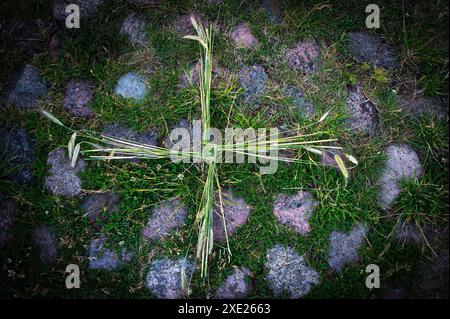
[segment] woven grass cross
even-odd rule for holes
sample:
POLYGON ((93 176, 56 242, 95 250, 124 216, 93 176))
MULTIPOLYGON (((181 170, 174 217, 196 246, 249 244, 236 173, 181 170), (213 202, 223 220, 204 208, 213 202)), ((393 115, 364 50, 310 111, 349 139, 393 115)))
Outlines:
MULTIPOLYGON (((272 140, 256 146, 253 140, 247 140, 241 143, 216 145, 210 142, 210 134, 211 120, 210 106, 212 74, 212 61, 213 43, 212 28, 205 27, 191 17, 192 24, 198 35, 188 35, 183 37, 199 42, 201 48, 200 67, 198 86, 201 102, 202 144, 201 151, 182 151, 178 153, 178 159, 188 158, 202 163, 201 167, 206 176, 201 199, 197 210, 195 223, 198 228, 198 236, 196 257, 200 264, 200 275, 204 279, 208 271, 208 260, 213 248, 214 238, 213 227, 213 214, 217 213, 221 215, 223 226, 227 235, 217 163, 215 159, 217 153, 229 152, 273 160, 289 162, 301 161, 299 158, 271 157, 266 154, 272 150, 279 151, 302 149, 314 154, 323 155, 324 149, 341 149, 338 147, 327 144, 337 139, 327 139, 309 140, 323 132, 303 135, 297 134, 272 140), (214 211, 214 201, 217 197, 219 201, 220 212, 214 211)), ((80 153, 87 155, 92 159, 103 160, 146 159, 171 159, 172 152, 170 148, 161 147, 139 143, 86 130, 76 131, 66 126, 49 112, 43 111, 44 116, 73 132, 68 144, 68 153, 72 166, 74 166, 80 153), (89 149, 81 150, 83 144, 87 145, 89 149), (80 138, 84 138, 80 143, 75 142, 80 138)), ((336 154, 334 158, 345 179, 348 180, 348 172, 342 158, 336 154)), ((345 154, 348 160, 357 165, 357 161, 353 156, 345 154)), ((228 252, 230 257, 231 251, 226 236, 228 252)), ((323 121, 328 113, 320 118, 319 122, 323 121)), ((181 161, 176 164, 180 165, 181 161)))

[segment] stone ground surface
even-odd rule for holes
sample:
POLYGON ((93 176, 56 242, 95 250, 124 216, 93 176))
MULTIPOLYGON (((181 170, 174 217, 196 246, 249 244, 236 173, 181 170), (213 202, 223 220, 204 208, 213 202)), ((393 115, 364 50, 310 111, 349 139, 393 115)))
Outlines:
POLYGON ((259 42, 253 34, 247 24, 239 24, 234 30, 231 34, 231 37, 236 46, 246 48, 258 46, 259 42))
MULTIPOLYGON (((67 53, 62 48, 68 34, 62 30, 67 14, 64 10, 68 4, 78 4, 81 9, 81 18, 96 20, 105 0, 54 0, 53 5, 53 20, 8 20, 0 29, 2 34, 13 47, 22 51, 30 58, 48 49, 52 63, 61 62, 67 53)), ((136 47, 133 52, 121 56, 145 61, 149 73, 144 73, 134 62, 125 65, 136 71, 122 75, 117 82, 114 94, 140 102, 149 94, 148 79, 156 64, 151 57, 154 49, 150 44, 145 29, 148 24, 138 7, 155 7, 166 4, 161 0, 129 0, 137 11, 121 19, 122 24, 110 27, 115 31, 119 31, 136 47)), ((307 295, 313 286, 319 284, 319 273, 307 266, 307 261, 292 248, 276 245, 267 251, 265 266, 267 272, 266 279, 275 296, 302 297, 307 295)), ((404 144, 391 144, 385 150, 387 161, 379 179, 379 203, 386 209, 391 209, 401 191, 401 180, 422 177, 423 169, 418 155, 411 146, 404 144)), ((183 298, 189 296, 189 280, 195 269, 195 263, 188 259, 175 259, 163 258, 150 263, 145 285, 157 298, 183 298)), ((40 100, 46 100, 49 89, 53 90, 42 74, 50 69, 42 67, 42 72, 30 64, 26 64, 10 80, 2 93, 1 100, 19 110, 37 110, 40 100)), ((40 174, 40 166, 33 167, 37 157, 35 142, 25 128, 10 129, 0 127, 0 148, 10 159, 10 168, 15 170, 10 176, 15 182, 26 183, 32 181, 34 168, 40 174)), ((369 32, 348 32, 348 48, 356 61, 387 69, 398 69, 400 65, 399 53, 381 37, 369 32)), ((44 177, 44 188, 53 195, 73 197, 81 194, 81 181, 78 175, 87 165, 80 158, 72 168, 63 147, 48 153, 49 175, 44 177)), ((299 192, 291 196, 281 194, 275 199, 273 209, 277 222, 305 236, 311 229, 309 219, 319 203, 310 193, 299 192)), ((265 69, 270 71, 272 83, 278 85, 276 72, 271 72, 275 64, 267 55, 244 60, 244 64, 253 61, 262 65, 239 66, 238 81, 244 93, 241 101, 257 107, 267 93, 269 78, 265 69)), ((363 244, 369 226, 359 222, 349 233, 334 231, 329 236, 329 266, 336 271, 342 271, 346 266, 359 260, 358 250, 363 244)), ((377 107, 364 94, 360 85, 348 87, 347 107, 350 118, 347 124, 351 130, 374 137, 380 130, 377 107)), ((188 212, 177 197, 155 207, 142 232, 142 237, 161 240, 171 232, 184 225, 188 212)), ((299 72, 298 76, 306 79, 320 68, 321 48, 315 40, 302 39, 280 55, 283 62, 299 72)), ((44 265, 54 265, 63 253, 63 238, 60 230, 36 221, 30 238, 34 244, 34 251, 44 265), (57 234, 61 235, 59 244, 57 234)), ((107 245, 108 239, 101 234, 90 240, 88 269, 114 270, 129 262, 133 256, 122 247, 118 250, 107 245)), ((73 117, 88 118, 94 115, 91 105, 94 87, 90 82, 80 79, 72 79, 67 83, 63 106, 66 112, 73 117)), ((121 198, 117 193, 90 193, 81 199, 80 207, 95 230, 100 220, 107 221, 109 215, 119 209, 121 198)), ((427 96, 414 96, 404 94, 397 97, 401 113, 414 117, 425 114, 448 121, 448 113, 444 104, 439 98, 427 96)), ((420 288, 430 297, 434 297, 448 276, 448 249, 426 262, 420 281, 420 288)), ((246 298, 252 289, 252 273, 243 266, 233 271, 216 291, 215 298, 246 298)), ((225 221, 228 237, 233 236, 238 228, 247 222, 251 209, 243 199, 235 196, 230 190, 223 193, 225 221)), ((0 248, 12 240, 19 198, 21 210, 26 204, 27 196, 4 200, 0 204, 0 248)), ((157 146, 158 139, 156 131, 137 133, 120 122, 107 125, 103 133, 116 137, 157 146)), ((282 83, 284 96, 288 96, 303 118, 312 120, 317 114, 316 106, 311 104, 300 89, 294 86, 284 87, 282 83)), ((231 21, 232 25, 240 23, 229 35, 237 48, 258 48, 259 42, 251 31, 250 25, 242 21, 231 21)), ((413 223, 400 221, 395 230, 396 243, 422 245, 424 241, 421 229, 413 223)), ((261 0, 258 8, 263 9, 272 24, 283 23, 284 7, 281 0, 261 0)), ((199 21, 207 22, 198 12, 180 16, 171 22, 171 29, 179 35, 195 34, 190 19, 192 15, 199 21)), ((223 242, 226 238, 221 212, 216 198, 213 219, 215 241, 223 242)), ((180 79, 182 87, 198 83, 199 63, 193 63, 187 76, 180 79)), ((386 284, 384 297, 389 298, 404 298, 408 296, 404 288, 386 284)), ((326 166, 337 167, 334 154, 344 157, 343 151, 330 151, 324 153, 320 161, 326 166)), ((177 125, 192 133, 191 122, 183 119, 177 125)), ((213 76, 219 75, 225 68, 217 68, 214 60, 213 76)), ((224 3, 220 0, 204 0, 209 4, 224 3)), ((256 50, 234 50, 254 54, 256 50)), ((291 23, 291 17, 287 17, 286 26, 291 23)), ((428 235, 428 227, 422 229, 428 235)))
POLYGON ((3 91, 5 92, 2 99, 5 103, 11 104, 20 109, 32 109, 36 108, 39 100, 44 98, 47 94, 48 90, 46 82, 37 69, 33 66, 27 64, 11 78, 9 86, 3 91))
POLYGON ((55 0, 53 7, 53 15, 55 19, 61 22, 65 22, 67 15, 66 11, 66 7, 70 4, 74 4, 79 6, 80 12, 80 19, 94 18, 97 13, 101 7, 104 1, 102 0, 55 0))
POLYGON ((35 230, 33 234, 33 241, 35 245, 36 251, 40 261, 47 265, 53 264, 57 261, 58 255, 57 243, 57 239, 52 229, 46 225, 39 225, 35 230))
POLYGON ((386 209, 390 209, 401 191, 401 180, 404 179, 420 178, 423 173, 423 169, 419 157, 413 148, 406 144, 390 144, 385 150, 385 154, 387 158, 385 165, 378 182, 380 186, 379 202, 382 207, 386 209))
POLYGON ((162 203, 154 208, 145 228, 143 230, 142 235, 144 238, 148 238, 156 240, 160 240, 167 235, 173 230, 179 228, 184 225, 187 217, 187 208, 183 206, 181 202, 178 198, 175 198, 162 203))
POLYGON ((298 42, 295 46, 287 51, 286 56, 287 64, 292 68, 299 71, 303 72, 307 74, 311 74, 317 71, 320 60, 320 49, 316 41, 311 40, 307 40, 298 42))
POLYGON ((441 120, 448 120, 448 113, 445 107, 441 101, 436 97, 417 97, 405 95, 399 95, 397 100, 401 108, 408 114, 412 116, 417 117, 423 115, 427 115, 435 117, 441 120))
POLYGON ((108 221, 109 214, 113 213, 117 211, 119 207, 121 198, 119 194, 111 192, 105 192, 99 193, 89 194, 84 198, 80 205, 81 209, 84 211, 87 216, 90 223, 93 224, 100 220, 104 221, 108 221))
POLYGON ((223 217, 220 205, 220 198, 215 200, 213 212, 213 229, 214 239, 218 241, 225 241, 227 236, 230 237, 236 232, 236 230, 246 222, 251 210, 250 206, 241 198, 237 197, 229 190, 222 191, 223 217), (224 227, 224 223, 223 216, 225 219, 226 233, 224 227))
POLYGON ((299 89, 293 86, 289 86, 285 88, 284 87, 283 93, 292 100, 292 101, 294 105, 298 110, 300 114, 303 118, 310 119, 314 118, 317 114, 317 112, 316 107, 305 99, 303 92, 299 89))
POLYGON ((367 32, 348 32, 349 44, 349 49, 352 53, 354 57, 358 62, 362 63, 366 62, 374 66, 389 69, 398 68, 400 64, 399 58, 392 46, 388 44, 378 36, 367 32))
POLYGON ((91 117, 94 113, 89 106, 93 98, 93 85, 89 82, 81 80, 72 80, 68 82, 64 99, 63 104, 66 110, 73 116, 77 117, 86 118, 91 117))
POLYGON ((251 273, 248 269, 244 267, 240 267, 235 269, 232 274, 229 275, 222 284, 217 290, 215 296, 219 299, 243 299, 247 297, 252 288, 250 280, 251 273))
POLYGON ((11 199, 7 199, 0 203, 0 248, 6 244, 13 239, 13 221, 16 209, 16 204, 11 199))
POLYGON ((151 262, 149 271, 144 285, 158 298, 163 299, 178 299, 186 297, 188 293, 189 280, 194 270, 194 263, 187 259, 183 258, 175 260, 176 259, 169 259, 165 258, 151 262))
POLYGON ((281 296, 286 294, 289 298, 295 299, 300 298, 308 294, 311 288, 319 283, 319 274, 314 270, 307 266, 303 257, 298 255, 293 248, 289 247, 285 248, 279 244, 270 249, 267 253, 265 266, 268 271, 266 277, 270 287, 276 296, 281 296))
POLYGON ((48 154, 47 164, 50 166, 49 173, 50 175, 45 177, 45 187, 51 194, 60 196, 73 197, 79 195, 81 192, 81 179, 77 174, 83 171, 87 165, 82 159, 78 159, 75 167, 72 167, 68 158, 65 154, 64 148, 60 148, 53 151, 48 154))
POLYGON ((36 160, 35 147, 35 142, 30 137, 25 128, 12 129, 6 128, 0 128, 0 148, 1 146, 0 154, 4 155, 4 158, 9 161, 9 166, 12 171, 8 176, 21 184, 30 183, 33 177, 32 172, 34 161, 36 160))
POLYGON ((258 65, 254 65, 250 66, 246 66, 241 69, 238 74, 238 78, 240 86, 243 90, 242 98, 245 103, 250 104, 256 104, 261 96, 265 94, 267 90, 268 75, 266 73, 263 67, 258 65))
POLYGON ((364 241, 367 231, 367 227, 362 224, 358 224, 347 234, 338 231, 334 231, 330 234, 329 245, 329 266, 333 269, 339 272, 347 265, 359 261, 358 250, 361 245, 364 241))
POLYGON ((123 265, 131 260, 132 256, 131 254, 127 252, 125 248, 120 248, 120 254, 119 256, 114 248, 107 248, 107 237, 101 236, 91 240, 89 250, 89 260, 88 269, 101 269, 110 270, 115 269, 123 265))
POLYGON ((348 97, 346 103, 348 111, 349 116, 348 123, 349 128, 354 131, 360 133, 366 134, 371 136, 375 135, 378 131, 379 123, 379 119, 378 112, 374 104, 366 97, 362 91, 362 88, 358 85, 353 86, 349 86, 348 91, 348 97))
POLYGON ((319 204, 317 200, 308 192, 299 191, 298 193, 291 196, 284 194, 279 194, 276 199, 273 208, 274 215, 279 223, 293 229, 299 234, 304 235, 308 233, 311 229, 309 222, 308 222, 313 212, 319 204))
POLYGON ((122 97, 132 99, 136 101, 140 101, 144 99, 148 92, 147 79, 143 76, 133 72, 129 72, 121 76, 118 81, 114 93, 122 97))
POLYGON ((148 44, 148 40, 145 31, 145 27, 146 23, 144 19, 135 13, 131 13, 123 22, 120 31, 120 33, 128 37, 129 41, 136 47, 146 47, 148 44))

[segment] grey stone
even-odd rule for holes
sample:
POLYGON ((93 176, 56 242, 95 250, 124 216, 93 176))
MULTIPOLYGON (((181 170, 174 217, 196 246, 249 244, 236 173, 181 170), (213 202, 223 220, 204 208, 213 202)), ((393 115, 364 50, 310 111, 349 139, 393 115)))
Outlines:
POLYGON ((379 116, 374 104, 366 97, 362 91, 362 88, 358 85, 353 86, 349 86, 348 91, 348 97, 346 103, 349 116, 348 123, 349 128, 355 131, 355 132, 365 134, 371 136, 375 135, 378 131, 379 123, 379 116))
POLYGON ((328 262, 331 268, 339 272, 347 265, 359 261, 358 252, 359 248, 363 242, 367 232, 367 227, 363 224, 359 223, 347 234, 338 231, 334 231, 330 234, 329 243, 329 260, 328 262))
POLYGON ((36 67, 26 64, 19 72, 15 74, 4 92, 2 100, 6 103, 11 104, 20 109, 35 109, 39 100, 47 96, 47 84, 36 67))
POLYGON ((229 275, 216 292, 216 298, 221 299, 242 299, 247 297, 252 288, 249 278, 251 276, 251 272, 245 267, 242 267, 234 269, 233 273, 229 275))
POLYGON ((309 222, 310 217, 319 204, 317 200, 308 192, 300 191, 292 196, 288 196, 284 194, 279 194, 274 202, 273 211, 278 222, 288 227, 293 229, 298 233, 302 235, 307 234, 311 228, 309 222))
POLYGON ((146 280, 145 285, 157 298, 164 299, 178 299, 186 297, 188 294, 190 279, 195 267, 193 262, 185 258, 175 260, 173 259, 164 258, 159 260, 154 261, 150 264, 150 268, 146 280))
POLYGON ((100 237, 92 239, 90 243, 89 254, 89 260, 88 269, 99 269, 110 270, 118 268, 131 261, 132 254, 126 251, 126 249, 122 247, 120 250, 120 255, 114 250, 107 248, 106 244, 107 242, 107 238, 101 235, 100 237))
POLYGON ((251 66, 246 66, 242 68, 239 72, 238 76, 239 86, 243 89, 243 93, 242 98, 245 103, 252 104, 256 104, 261 96, 267 92, 267 87, 268 77, 263 67, 258 65, 251 66))
POLYGON ((81 192, 81 179, 76 175, 85 169, 86 164, 82 159, 78 159, 75 167, 72 167, 68 157, 65 156, 65 152, 63 148, 59 148, 49 153, 48 156, 47 165, 51 165, 49 171, 50 175, 45 177, 45 187, 51 194, 60 196, 73 197, 79 195, 81 192))
POLYGON ((214 240, 221 242, 225 241, 227 237, 229 238, 234 235, 234 234, 239 227, 246 223, 246 222, 251 210, 249 205, 241 198, 234 196, 230 190, 222 191, 223 217, 220 205, 220 198, 216 197, 213 210, 213 223, 212 227, 214 238, 214 240), (226 233, 224 227, 224 217, 225 219, 226 233))
POLYGON ((417 97, 405 95, 399 95, 398 98, 398 102, 401 108, 410 116, 414 117, 418 117, 423 115, 427 115, 438 119, 443 121, 448 120, 448 113, 445 107, 441 101, 436 97, 429 97, 431 96, 423 97, 417 97))
POLYGON ((33 239, 37 252, 39 258, 42 263, 50 265, 53 264, 57 261, 58 256, 57 247, 57 239, 53 231, 46 225, 39 225, 35 230, 33 234, 33 239))
POLYGON ((263 0, 262 3, 263 4, 263 8, 267 11, 269 23, 270 22, 274 24, 278 24, 282 22, 283 20, 283 14, 284 8, 281 0, 263 0))
POLYGON ((35 143, 29 136, 25 128, 12 129, 6 128, 0 128, 0 139, 1 153, 4 153, 4 157, 8 162, 9 167, 13 170, 9 177, 22 184, 29 183, 32 179, 32 171, 35 159, 36 159, 35 148, 35 143))
POLYGON ((381 67, 387 69, 398 68, 400 64, 400 60, 397 53, 392 46, 388 44, 378 36, 367 32, 348 32, 349 44, 349 48, 355 58, 360 64, 365 62, 377 67, 381 67))
POLYGON ((313 286, 319 283, 320 276, 316 271, 307 266, 303 256, 298 255, 293 248, 289 247, 285 248, 279 244, 270 249, 267 253, 265 266, 268 271, 266 277, 272 290, 276 296, 287 294, 290 298, 295 299, 300 298, 308 294, 313 286))
POLYGON ((299 41, 294 47, 287 51, 286 56, 287 62, 289 66, 295 70, 301 71, 306 74, 311 74, 317 71, 321 53, 320 54, 320 49, 316 41, 312 40, 305 40, 303 41, 299 41))
POLYGON ((125 98, 130 98, 136 101, 142 101, 148 93, 147 80, 144 76, 138 74, 133 72, 130 72, 125 74, 120 77, 115 88, 115 94, 119 95, 125 98))
POLYGON ((12 240, 13 236, 12 230, 13 228, 13 219, 15 214, 16 208, 16 204, 11 199, 7 199, 0 204, 0 248, 12 240))
POLYGON ((315 117, 317 113, 316 107, 306 100, 302 91, 299 89, 293 86, 289 86, 285 88, 284 87, 283 91, 285 95, 291 99, 294 105, 299 112, 302 117, 307 119, 311 119, 315 117))
POLYGON ((80 19, 86 19, 94 17, 98 12, 103 3, 103 0, 55 0, 53 7, 53 15, 56 20, 61 22, 65 22, 68 13, 66 13, 66 7, 70 4, 74 4, 79 6, 80 12, 80 19))
POLYGON ((418 155, 412 147, 406 144, 390 144, 385 150, 385 154, 387 158, 385 165, 378 182, 380 189, 378 199, 381 206, 386 209, 390 209, 401 191, 401 180, 406 179, 421 178, 423 171, 418 155))
POLYGON ((148 221, 146 226, 143 230, 142 235, 144 238, 148 238, 152 239, 159 240, 168 235, 171 231, 184 225, 187 217, 187 208, 183 206, 178 197, 173 199, 169 200, 162 203, 153 209, 152 214, 148 221))
POLYGON ((84 118, 90 117, 94 114, 92 110, 89 106, 93 97, 93 87, 91 83, 86 81, 78 80, 71 80, 67 85, 63 104, 65 108, 72 116, 84 118))
POLYGON ((141 17, 135 13, 131 13, 123 22, 120 31, 120 33, 128 37, 131 43, 136 47, 146 47, 148 44, 148 40, 145 31, 145 20, 141 17))
POLYGON ((83 200, 81 204, 81 208, 86 214, 90 223, 96 223, 100 219, 106 221, 111 213, 117 212, 120 204, 120 195, 116 193, 110 192, 104 192, 102 193, 96 193, 87 195, 83 200))

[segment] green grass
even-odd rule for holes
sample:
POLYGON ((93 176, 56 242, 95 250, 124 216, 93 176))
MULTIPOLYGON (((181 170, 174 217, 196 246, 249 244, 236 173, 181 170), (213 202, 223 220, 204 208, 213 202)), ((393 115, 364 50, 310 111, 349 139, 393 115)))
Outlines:
MULTIPOLYGON (((439 0, 415 5, 400 1, 381 1, 382 27, 376 32, 390 40, 402 55, 403 67, 397 72, 386 72, 353 62, 347 50, 345 31, 364 30, 364 5, 359 1, 333 1, 321 9, 315 1, 285 1, 288 14, 281 25, 268 24, 264 10, 253 10, 250 2, 228 1, 219 8, 198 2, 197 9, 210 20, 218 20, 223 32, 215 33, 214 53, 219 65, 234 73, 244 64, 261 64, 269 74, 269 90, 258 109, 241 108, 238 102, 237 79, 232 75, 228 81, 213 87, 211 101, 211 121, 218 127, 266 127, 284 124, 305 126, 313 122, 302 119, 282 93, 283 85, 296 85, 304 91, 307 100, 316 105, 320 114, 332 110, 326 120, 310 130, 319 129, 336 138, 359 162, 346 187, 338 170, 312 165, 280 163, 276 175, 260 176, 257 166, 249 164, 220 164, 218 169, 222 189, 230 188, 253 208, 248 220, 230 240, 231 258, 229 263, 225 245, 216 244, 209 263, 210 271, 205 283, 197 272, 192 280, 193 297, 203 297, 214 291, 232 270, 232 266, 246 266, 253 274, 252 297, 273 297, 264 277, 265 253, 276 243, 292 246, 299 254, 305 254, 309 265, 321 273, 321 284, 313 288, 308 298, 377 298, 382 292, 365 288, 365 265, 372 263, 380 265, 385 282, 407 288, 413 298, 423 296, 417 284, 421 271, 433 252, 448 247, 448 236, 439 239, 427 248, 399 244, 391 234, 398 217, 435 226, 442 231, 448 228, 448 124, 427 118, 412 121, 400 111, 395 99, 398 82, 415 77, 427 95, 448 98, 448 53, 441 43, 448 35, 446 17, 436 15, 449 6, 439 0), (382 149, 392 141, 409 143, 417 150, 424 167, 424 177, 417 181, 407 181, 390 218, 377 204, 376 181, 383 166, 382 149), (277 223, 272 213, 273 197, 280 193, 292 194, 301 189, 310 191, 321 203, 310 221, 313 229, 309 236, 301 236, 277 223), (379 109, 381 133, 374 139, 357 138, 344 127, 346 84, 358 82, 379 109), (360 250, 361 261, 337 274, 328 269, 328 237, 333 230, 347 231, 358 221, 366 222, 370 228, 367 241, 360 250), (322 44, 324 56, 319 73, 304 78, 288 68, 281 57, 283 53, 300 39, 314 37, 322 44), (245 20, 261 44, 257 49, 235 49, 228 35, 234 26, 245 20)), ((1 178, 1 198, 12 197, 19 203, 19 215, 15 220, 14 241, 0 252, 1 273, 0 295, 26 297, 153 297, 143 286, 150 257, 195 255, 196 243, 195 216, 203 188, 201 175, 195 167, 166 165, 162 161, 133 163, 91 162, 82 176, 84 190, 111 190, 121 193, 122 205, 98 231, 90 227, 76 199, 70 200, 50 195, 44 191, 43 180, 47 172, 46 159, 49 151, 68 144, 70 133, 33 112, 20 112, 2 105, 1 125, 25 126, 36 139, 38 156, 34 171, 36 179, 30 186, 21 186, 1 178), (142 240, 140 235, 154 205, 177 194, 190 210, 187 224, 160 242, 142 240), (131 264, 113 272, 88 270, 86 252, 91 238, 99 232, 109 237, 109 244, 117 250, 121 242, 135 254, 131 264), (61 258, 55 266, 48 268, 35 263, 31 239, 33 228, 40 223, 51 225, 58 235, 61 258), (66 291, 64 268, 69 263, 79 263, 82 270, 82 289, 66 291)), ((77 31, 64 31, 61 45, 64 52, 57 63, 52 63, 47 52, 30 59, 8 43, 2 46, 0 60, 1 90, 9 74, 26 61, 37 66, 51 83, 51 101, 41 104, 70 127, 102 130, 106 123, 120 121, 140 132, 158 127, 161 139, 180 118, 200 119, 200 101, 194 88, 179 89, 178 80, 184 69, 197 61, 198 46, 170 31, 171 20, 194 6, 194 1, 169 1, 160 9, 139 9, 148 21, 146 30, 151 48, 134 53, 134 48, 113 29, 133 8, 121 1, 110 1, 93 21, 77 31), (73 120, 60 108, 66 84, 74 76, 91 81, 96 89, 92 106, 97 116, 87 121, 73 120), (149 75, 150 93, 142 104, 136 105, 112 94, 119 75, 132 70, 149 75)), ((50 19, 51 9, 46 1, 28 2, 13 6, 11 0, 0 4, 0 20, 12 17, 50 19)), ((2 162, 0 176, 6 175, 7 166, 2 162)))

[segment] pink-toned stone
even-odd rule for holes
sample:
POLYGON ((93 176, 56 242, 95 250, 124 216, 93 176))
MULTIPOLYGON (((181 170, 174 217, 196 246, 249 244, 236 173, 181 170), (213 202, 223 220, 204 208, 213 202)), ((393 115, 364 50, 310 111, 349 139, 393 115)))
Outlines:
POLYGON ((242 225, 246 222, 251 210, 249 205, 241 198, 236 197, 229 191, 222 191, 223 214, 222 218, 222 212, 220 206, 220 199, 216 197, 215 206, 213 212, 213 229, 214 239, 222 242, 226 240, 226 236, 231 237, 235 233, 236 229, 242 225), (225 234, 224 223, 223 217, 224 217, 225 218, 226 232, 225 234))
POLYGON ((308 233, 310 230, 309 220, 314 210, 318 205, 318 203, 310 193, 299 191, 298 193, 292 196, 288 196, 285 194, 279 194, 275 201, 273 211, 278 222, 288 227, 293 229, 300 234, 304 235, 308 233))
MULTIPOLYGON (((200 62, 197 62, 191 66, 188 72, 185 69, 179 78, 180 87, 184 88, 190 85, 198 85, 200 70, 200 66, 201 68, 200 62)), ((224 68, 218 66, 216 59, 213 58, 212 69, 212 75, 213 81, 212 85, 214 86, 216 83, 216 79, 223 75, 227 72, 224 68)))
POLYGON ((258 41, 251 31, 249 27, 245 24, 241 24, 231 33, 231 37, 235 44, 239 47, 252 47, 258 45, 258 41))
POLYGON ((241 268, 236 268, 232 274, 230 274, 218 289, 215 296, 219 299, 242 299, 247 297, 249 293, 252 288, 251 282, 248 277, 252 275, 248 269, 244 267, 239 267, 241 268))
POLYGON ((344 161, 345 164, 346 158, 345 154, 340 150, 338 149, 329 149, 327 150, 323 150, 323 153, 321 159, 321 163, 326 166, 331 167, 337 168, 339 167, 334 156, 337 155, 344 161))
POLYGON ((76 117, 87 118, 93 115, 94 113, 90 107, 90 104, 93 98, 93 85, 89 82, 81 80, 76 79, 70 81, 67 85, 63 104, 65 108, 72 116, 76 117))
POLYGON ((292 48, 287 52, 286 57, 289 66, 296 70, 298 70, 308 74, 314 73, 317 69, 317 63, 320 57, 320 49, 316 41, 312 40, 308 40, 304 41, 300 41, 292 48))
POLYGON ((171 232, 171 231, 184 225, 185 221, 187 217, 187 208, 183 206, 181 202, 178 198, 175 198, 162 203, 158 206, 153 209, 152 215, 142 233, 143 237, 152 239, 159 240, 163 238, 171 232))

